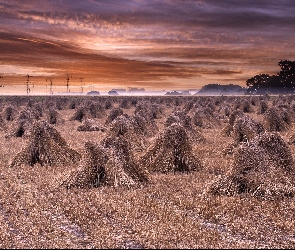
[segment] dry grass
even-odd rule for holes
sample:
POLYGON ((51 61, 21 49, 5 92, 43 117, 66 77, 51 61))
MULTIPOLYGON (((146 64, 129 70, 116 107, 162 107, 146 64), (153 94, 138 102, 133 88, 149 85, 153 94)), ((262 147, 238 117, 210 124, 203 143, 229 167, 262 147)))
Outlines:
MULTIPOLYGON (((64 164, 53 167, 36 164, 32 167, 26 164, 12 168, 7 167, 12 158, 28 144, 29 139, 25 137, 17 137, 5 138, 6 132, 0 130, 0 200, 0 248, 295 248, 295 201, 293 196, 279 200, 263 200, 243 194, 233 196, 213 195, 207 191, 214 181, 227 173, 234 162, 234 155, 223 156, 222 151, 231 138, 222 135, 222 128, 227 124, 221 120, 221 126, 212 128, 199 128, 205 139, 202 143, 193 144, 192 148, 204 167, 198 171, 186 174, 182 173, 152 173, 148 184, 132 188, 124 187, 101 186, 97 188, 57 188, 60 181, 70 172, 77 168, 78 164, 64 164)), ((101 145, 108 133, 100 131, 78 132, 77 129, 81 122, 70 119, 77 110, 66 108, 58 111, 65 123, 54 125, 69 147, 83 154, 84 144, 90 140, 101 145)), ((178 100, 174 102, 172 97, 157 97, 163 99, 158 101, 163 109, 160 119, 155 119, 159 132, 164 130, 166 119, 173 111, 176 104, 183 108, 187 101, 178 100)), ((120 101, 112 101, 114 107, 121 107, 124 113, 130 116, 134 115, 135 107, 130 100, 122 104, 122 96, 120 101)), ((294 128, 293 122, 289 131, 277 132, 287 141, 294 128)), ((257 121, 262 121, 263 115, 258 112, 246 113, 257 121)), ((94 118, 104 125, 110 110, 106 109, 104 117, 94 118)), ((287 144, 293 157, 295 152, 295 145, 287 144)), ((275 97, 265 98, 270 108, 275 97)), ((194 99, 194 102, 201 102, 208 97, 194 99)), ((156 137, 146 138, 152 143, 156 137)), ((12 121, 6 121, 7 126, 12 126, 12 121)), ((69 106, 65 101, 64 107, 69 106)), ((224 97, 224 101, 230 102, 224 97)))

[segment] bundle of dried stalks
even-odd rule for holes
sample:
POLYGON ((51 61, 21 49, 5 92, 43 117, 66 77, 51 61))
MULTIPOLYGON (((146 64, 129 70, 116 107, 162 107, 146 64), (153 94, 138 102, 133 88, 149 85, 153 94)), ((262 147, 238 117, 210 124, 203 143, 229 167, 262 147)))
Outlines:
POLYGON ((104 147, 93 142, 85 142, 85 150, 80 167, 72 172, 62 181, 61 185, 65 186, 68 188, 77 187, 82 188, 89 187, 87 188, 103 186, 125 186, 129 187, 146 183, 150 180, 150 176, 147 170, 143 169, 136 165, 130 148, 130 144, 123 138, 120 136, 106 141, 104 147))
POLYGON ((183 98, 179 97, 176 97, 172 99, 174 104, 174 106, 181 106, 182 105, 184 101, 183 102, 183 98))
POLYGON ((3 118, 7 121, 13 121, 17 116, 19 112, 18 111, 16 107, 12 105, 9 105, 5 106, 2 115, 3 113, 3 118))
POLYGON ((209 99, 209 101, 207 105, 202 108, 205 108, 211 110, 213 113, 215 111, 217 107, 216 107, 215 103, 216 102, 211 99, 209 99))
POLYGON ((233 129, 231 125, 230 124, 226 124, 222 129, 221 131, 221 135, 223 136, 230 137, 233 129))
POLYGON ((257 113, 258 114, 263 114, 268 110, 269 106, 267 102, 268 101, 262 100, 261 100, 258 106, 257 113))
POLYGON ((262 99, 263 100, 268 101, 272 98, 268 95, 270 94, 265 93, 267 94, 265 94, 261 97, 262 99))
POLYGON ((161 119, 163 116, 163 107, 157 104, 152 104, 146 101, 140 101, 142 102, 138 102, 135 109, 134 114, 138 114, 146 118, 147 119, 161 119))
POLYGON ((111 149, 113 151, 113 155, 110 159, 106 169, 107 174, 106 179, 106 184, 116 186, 121 185, 125 185, 129 186, 148 182, 150 179, 150 175, 146 168, 142 167, 136 163, 131 149, 132 144, 122 136, 119 136, 115 138, 109 137, 104 140, 104 147, 111 149))
POLYGON ((232 137, 235 143, 238 144, 241 142, 249 141, 259 134, 264 133, 264 129, 262 124, 256 121, 250 117, 246 115, 242 117, 237 118, 233 126, 232 137))
POLYGON ((197 143, 205 141, 205 138, 198 130, 194 129, 192 125, 190 116, 189 116, 185 113, 182 111, 179 110, 174 112, 168 116, 165 122, 165 127, 167 127, 173 124, 174 123, 178 123, 182 125, 185 129, 188 136, 191 141, 197 143))
POLYGON ((148 101, 141 101, 137 103, 134 113, 134 118, 136 122, 142 131, 144 135, 148 137, 152 137, 156 135, 158 132, 158 127, 154 119, 158 119, 162 118, 163 109, 162 109, 161 105, 148 103, 148 101))
POLYGON ((236 110, 232 112, 229 117, 229 125, 233 127, 234 124, 236 120, 237 119, 241 117, 245 116, 244 112, 243 112, 240 110, 236 110))
POLYGON ((130 109, 131 107, 130 102, 131 100, 127 97, 123 97, 123 98, 120 103, 119 106, 121 108, 126 109, 130 109))
POLYGON ((31 126, 33 121, 31 120, 21 119, 17 119, 16 121, 15 119, 8 130, 7 135, 6 133, 5 138, 16 137, 28 137, 30 134, 31 126))
POLYGON ((207 108, 202 108, 195 111, 193 117, 193 122, 196 126, 208 129, 213 128, 219 127, 221 125, 220 121, 216 118, 217 116, 211 109, 207 108))
POLYGON ((109 125, 115 118, 121 115, 123 115, 123 110, 120 108, 113 108, 110 112, 108 116, 107 117, 105 124, 105 125, 109 125))
POLYGON ((166 107, 172 107, 173 105, 173 99, 170 97, 165 97, 167 96, 163 97, 160 99, 160 103, 163 104, 165 104, 166 107))
POLYGON ((143 132, 137 123, 134 118, 126 114, 125 114, 115 118, 111 123, 109 129, 107 136, 108 137, 117 138, 115 137, 121 136, 128 140, 131 144, 132 150, 135 152, 141 152, 147 147, 148 143, 147 139, 145 137, 143 132))
POLYGON ((56 101, 50 100, 46 100, 43 105, 45 110, 50 109, 56 109, 56 101))
POLYGON ((273 97, 272 104, 273 107, 277 106, 275 107, 277 107, 281 105, 286 105, 287 103, 287 101, 285 97, 286 96, 280 95, 278 96, 273 97))
POLYGON ((76 163, 80 158, 80 154, 74 150, 69 147, 64 139, 60 136, 59 132, 45 121, 36 121, 33 125, 30 135, 28 139, 28 144, 17 154, 9 165, 10 166, 18 166, 23 164, 25 165, 27 164, 32 166, 38 163, 43 166, 44 165, 59 165, 72 163, 76 163))
POLYGON ((242 112, 247 113, 251 113, 255 110, 254 109, 251 104, 249 100, 245 99, 243 99, 240 104, 239 108, 242 112))
POLYGON ((141 97, 136 96, 138 97, 135 97, 134 96, 130 98, 130 104, 135 107, 137 104, 140 98, 141 100, 141 97))
POLYGON ((190 100, 186 102, 183 107, 183 111, 187 113, 194 107, 194 101, 190 100))
POLYGON ((246 115, 240 110, 236 110, 234 111, 229 115, 228 124, 222 129, 221 133, 222 135, 230 137, 233 130, 234 123, 236 120, 237 119, 246 115))
POLYGON ((294 146, 295 142, 295 131, 293 127, 291 128, 293 129, 291 129, 287 132, 285 136, 287 137, 285 138, 289 138, 287 139, 289 144, 293 144, 294 146))
POLYGON ((69 108, 67 107, 68 105, 68 100, 66 98, 58 97, 57 96, 55 103, 55 108, 58 110, 63 110, 69 108))
POLYGON ((3 118, 1 114, 0 115, 0 131, 6 131, 7 130, 7 126, 6 122, 3 118))
POLYGON ((149 119, 141 115, 141 111, 140 113, 136 113, 134 116, 134 119, 136 123, 146 137, 153 137, 158 133, 159 129, 157 125, 154 120, 153 118, 149 119))
POLYGON ((109 99, 106 99, 104 103, 104 107, 105 109, 109 109, 113 108, 114 104, 113 105, 113 101, 108 98, 109 99))
POLYGON ((28 107, 21 111, 20 111, 17 118, 13 120, 13 121, 8 132, 5 136, 6 138, 13 137, 18 137, 29 136, 31 132, 31 129, 33 122, 39 119, 39 115, 36 111, 35 109, 28 107))
POLYGON ((85 107, 78 107, 70 119, 71 120, 76 120, 82 122, 83 119, 88 117, 87 110, 85 107))
POLYGON ((106 131, 106 127, 105 127, 97 121, 94 121, 96 120, 89 118, 85 118, 87 119, 83 119, 82 124, 78 126, 77 131, 99 131, 104 132, 106 131))
POLYGON ((99 102, 92 102, 89 106, 89 111, 93 118, 104 118, 106 115, 105 109, 103 105, 99 102))
POLYGON ((274 131, 279 132, 288 130, 290 126, 291 120, 291 119, 287 111, 281 110, 275 107, 271 107, 264 113, 263 118, 263 123, 266 130, 272 132, 274 131))
POLYGON ((295 102, 293 99, 290 103, 290 108, 294 113, 295 111, 295 102))
POLYGON ((74 113, 70 120, 77 120, 81 122, 82 122, 83 119, 88 118, 102 118, 106 115, 104 107, 99 103, 95 103, 89 100, 84 100, 79 106, 74 113))
POLYGON ((69 102, 68 108, 71 109, 76 109, 79 105, 81 102, 77 99, 71 99, 69 102))
POLYGON ((168 172, 173 172, 177 171, 184 172, 196 171, 202 168, 202 165, 200 161, 194 154, 192 150, 192 146, 189 140, 187 133, 185 129, 180 123, 174 123, 164 129, 157 137, 151 146, 147 150, 147 151, 139 160, 140 164, 151 171, 167 173, 168 172))
POLYGON ((251 96, 249 102, 250 100, 251 105, 256 106, 258 106, 260 103, 259 97, 257 96, 251 96))
MULTIPOLYGON (((37 119, 41 118, 43 115, 43 109, 41 104, 37 102, 33 104, 32 103, 31 109, 33 113, 34 113, 36 117, 38 117, 37 119)), ((30 106, 27 107, 30 109, 30 106)))
POLYGON ((286 197, 294 197, 295 191, 295 180, 294 163, 292 154, 287 144, 278 133, 273 133, 268 132, 257 136, 247 144, 241 144, 236 150, 234 154, 234 162, 229 172, 224 176, 220 176, 218 180, 213 183, 209 190, 212 194, 219 195, 227 195, 231 196, 244 193, 248 193, 252 196, 263 199, 280 199, 286 197))
POLYGON ((228 119, 231 113, 232 113, 232 109, 230 105, 228 104, 224 104, 226 105, 221 106, 218 111, 218 115, 219 119, 224 119, 222 120, 228 119))
POLYGON ((55 109, 53 108, 49 108, 47 112, 46 113, 46 119, 49 124, 53 124, 57 125, 59 124, 63 124, 65 121, 61 116, 59 112, 55 109))
POLYGON ((247 143, 257 135, 265 132, 263 125, 250 117, 246 115, 245 115, 241 117, 237 117, 237 118, 234 123, 232 130, 230 134, 232 138, 222 151, 223 156, 224 155, 231 155, 233 154, 236 147, 241 143, 247 143))
POLYGON ((286 107, 282 107, 278 106, 279 111, 280 109, 280 114, 283 120, 290 126, 292 126, 292 124, 295 120, 295 113, 288 104, 287 106, 286 104, 286 107))

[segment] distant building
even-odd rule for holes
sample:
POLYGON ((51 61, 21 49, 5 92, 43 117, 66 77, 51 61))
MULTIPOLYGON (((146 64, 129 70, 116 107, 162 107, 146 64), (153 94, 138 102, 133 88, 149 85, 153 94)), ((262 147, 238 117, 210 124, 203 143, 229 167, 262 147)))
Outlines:
POLYGON ((112 90, 107 93, 110 95, 119 95, 117 91, 113 90, 112 90))
POLYGON ((100 92, 98 91, 91 91, 86 94, 88 95, 100 95, 100 92))
POLYGON ((173 90, 175 91, 168 92, 164 95, 191 95, 188 90, 184 90, 179 92, 180 91, 173 90))
POLYGON ((185 91, 181 91, 180 94, 181 95, 191 95, 191 93, 187 90, 183 90, 185 91))
POLYGON ((127 91, 124 89, 113 89, 110 91, 114 91, 118 93, 119 94, 120 93, 124 93, 127 91))
POLYGON ((180 92, 176 91, 170 91, 172 92, 168 92, 164 95, 180 95, 180 92))
POLYGON ((139 88, 141 89, 134 87, 136 88, 129 88, 128 92, 143 92, 146 90, 143 88, 139 88))

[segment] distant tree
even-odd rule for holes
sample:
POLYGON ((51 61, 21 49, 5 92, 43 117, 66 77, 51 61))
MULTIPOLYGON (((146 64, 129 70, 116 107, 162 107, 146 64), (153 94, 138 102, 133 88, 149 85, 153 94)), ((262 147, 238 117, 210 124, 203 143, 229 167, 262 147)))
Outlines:
POLYGON ((295 61, 283 60, 282 60, 277 64, 281 67, 281 71, 278 74, 280 81, 284 87, 294 88, 295 86, 295 61))
POLYGON ((252 77, 246 81, 246 84, 248 88, 249 93, 250 92, 257 92, 259 89, 267 86, 269 81, 270 76, 267 74, 260 74, 258 75, 254 75, 256 76, 252 77))
POLYGON ((275 75, 271 76, 267 74, 260 74, 250 78, 245 82, 248 88, 247 91, 249 93, 259 93, 261 94, 267 91, 273 93, 278 93, 282 94, 287 93, 294 93, 295 89, 295 61, 283 60, 277 63, 281 67, 281 71, 275 75))
POLYGON ((245 89, 238 85, 232 84, 227 84, 223 85, 215 83, 211 84, 208 84, 202 87, 196 94, 196 95, 203 94, 224 94, 239 93, 243 93, 245 89))
POLYGON ((280 77, 277 75, 272 75, 274 76, 269 77, 269 79, 267 83, 266 82, 266 87, 271 88, 280 88, 285 87, 282 84, 280 80, 280 77))

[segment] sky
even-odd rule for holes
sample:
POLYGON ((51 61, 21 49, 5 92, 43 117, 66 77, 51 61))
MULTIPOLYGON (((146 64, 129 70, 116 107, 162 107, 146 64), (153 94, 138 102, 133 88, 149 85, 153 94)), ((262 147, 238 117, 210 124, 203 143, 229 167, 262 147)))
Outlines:
POLYGON ((42 86, 48 88, 50 80, 54 86, 66 87, 66 79, 68 74, 70 87, 89 88, 94 86, 99 90, 107 89, 136 87, 148 90, 169 90, 198 89, 207 84, 213 83, 226 84, 238 84, 245 87, 247 79, 257 74, 266 73, 271 75, 279 72, 278 61, 283 60, 295 60, 295 0, 252 0, 248 1, 216 0, 193 1, 189 0, 87 0, 80 1, 64 0, 0 0, 0 84, 6 87, 21 84, 25 86, 27 74, 31 76, 29 82, 33 87, 42 86))

